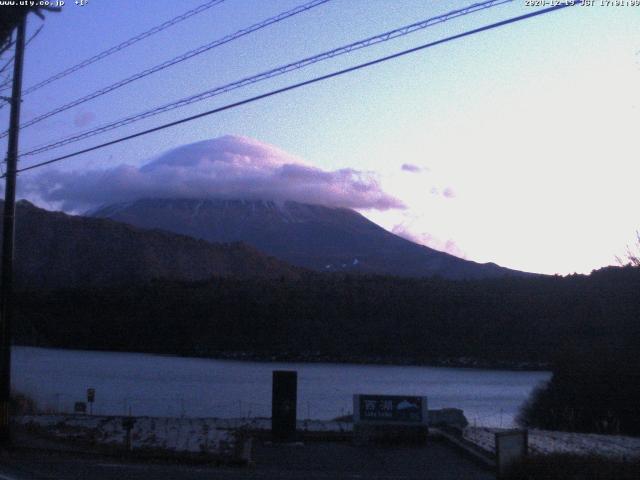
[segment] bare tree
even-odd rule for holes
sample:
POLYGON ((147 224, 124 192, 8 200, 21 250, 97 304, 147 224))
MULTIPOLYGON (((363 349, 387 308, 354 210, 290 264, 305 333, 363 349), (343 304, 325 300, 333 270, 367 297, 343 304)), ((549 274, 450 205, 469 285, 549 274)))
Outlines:
POLYGON ((640 267, 640 231, 636 231, 636 241, 634 247, 627 246, 626 253, 624 257, 620 257, 616 256, 617 261, 621 265, 630 265, 636 267, 640 267))

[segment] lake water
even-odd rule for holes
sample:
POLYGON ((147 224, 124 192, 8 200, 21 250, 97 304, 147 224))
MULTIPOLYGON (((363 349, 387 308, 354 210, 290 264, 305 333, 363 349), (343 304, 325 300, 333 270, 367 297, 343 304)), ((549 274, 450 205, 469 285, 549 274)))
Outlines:
POLYGON ((75 401, 86 401, 86 388, 95 388, 96 394, 93 410, 94 414, 208 417, 270 416, 272 370, 298 370, 298 418, 330 419, 352 411, 352 397, 354 393, 427 395, 430 408, 454 407, 463 409, 471 424, 508 427, 513 425, 514 416, 533 388, 550 377, 548 372, 519 372, 454 368, 362 365, 320 363, 316 364, 247 362, 189 358, 143 354, 14 347, 12 353, 12 374, 13 388, 34 398, 40 408, 60 412, 71 412, 75 401))

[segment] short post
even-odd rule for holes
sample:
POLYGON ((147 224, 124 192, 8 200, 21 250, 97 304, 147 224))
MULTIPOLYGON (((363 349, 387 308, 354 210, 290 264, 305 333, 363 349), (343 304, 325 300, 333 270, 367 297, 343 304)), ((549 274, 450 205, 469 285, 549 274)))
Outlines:
POLYGON ((125 447, 127 451, 132 450, 132 437, 131 432, 135 424, 135 420, 132 416, 122 418, 122 426, 126 433, 125 440, 125 447))
POLYGON ((88 388, 87 391, 87 402, 89 405, 89 414, 92 415, 93 413, 93 407, 92 407, 95 400, 95 389, 93 388, 88 388))
POLYGON ((528 453, 528 431, 515 429, 507 431, 495 433, 496 463, 497 474, 498 478, 502 478, 508 470, 510 466, 526 457, 528 453))
POLYGON ((272 436, 274 440, 281 441, 291 441, 295 436, 296 431, 297 409, 297 371, 273 371, 272 392, 272 436))

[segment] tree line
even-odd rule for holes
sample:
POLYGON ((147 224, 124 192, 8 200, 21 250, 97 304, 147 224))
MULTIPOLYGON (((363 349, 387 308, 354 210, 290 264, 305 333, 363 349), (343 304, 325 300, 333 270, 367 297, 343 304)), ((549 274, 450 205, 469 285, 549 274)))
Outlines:
POLYGON ((412 279, 378 276, 307 274, 298 279, 220 278, 204 282, 155 281, 147 286, 19 292, 16 307, 16 343, 86 349, 125 350, 207 356, 245 354, 263 358, 358 361, 384 361, 402 363, 439 363, 456 360, 495 366, 551 364, 557 352, 567 349, 588 350, 595 342, 627 347, 638 343, 640 268, 605 268, 588 276, 513 278, 471 281, 450 281, 436 278, 412 279))

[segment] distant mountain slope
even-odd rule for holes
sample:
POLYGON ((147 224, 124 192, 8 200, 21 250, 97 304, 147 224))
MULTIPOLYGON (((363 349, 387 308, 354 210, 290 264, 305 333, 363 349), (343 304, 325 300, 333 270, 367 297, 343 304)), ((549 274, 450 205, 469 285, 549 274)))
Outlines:
POLYGON ((261 251, 295 265, 320 271, 348 271, 385 274, 412 277, 440 276, 451 279, 467 279, 490 278, 508 275, 529 275, 490 263, 482 264, 466 260, 413 243, 387 231, 353 210, 297 203, 247 200, 144 199, 105 207, 91 213, 95 217, 109 218, 145 228, 157 228, 206 240, 221 242, 242 241, 254 246, 261 251))
POLYGON ((21 286, 32 288, 81 287, 119 285, 145 283, 156 278, 164 278, 182 280, 202 280, 225 275, 246 277, 251 276, 273 277, 298 275, 300 270, 276 259, 268 257, 243 244, 215 244, 181 235, 160 231, 148 231, 110 220, 72 216, 59 212, 52 212, 41 209, 25 201, 20 201, 17 206, 15 259, 16 265, 16 281, 21 286))

